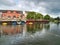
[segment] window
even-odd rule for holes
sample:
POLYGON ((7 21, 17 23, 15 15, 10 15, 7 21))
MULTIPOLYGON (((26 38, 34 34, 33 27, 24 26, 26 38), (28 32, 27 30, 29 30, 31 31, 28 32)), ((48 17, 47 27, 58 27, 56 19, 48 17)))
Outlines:
POLYGON ((16 16, 13 16, 13 18, 16 18, 16 16))

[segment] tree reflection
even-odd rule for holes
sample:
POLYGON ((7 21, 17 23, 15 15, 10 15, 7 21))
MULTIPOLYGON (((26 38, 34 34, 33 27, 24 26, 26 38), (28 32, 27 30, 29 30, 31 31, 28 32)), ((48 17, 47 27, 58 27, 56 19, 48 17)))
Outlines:
POLYGON ((43 24, 41 23, 36 23, 32 24, 27 24, 27 31, 31 33, 36 33, 34 32, 39 31, 43 29, 43 24))
POLYGON ((51 29, 50 28, 50 24, 49 23, 45 23, 47 24, 44 24, 44 28, 47 30, 51 29))

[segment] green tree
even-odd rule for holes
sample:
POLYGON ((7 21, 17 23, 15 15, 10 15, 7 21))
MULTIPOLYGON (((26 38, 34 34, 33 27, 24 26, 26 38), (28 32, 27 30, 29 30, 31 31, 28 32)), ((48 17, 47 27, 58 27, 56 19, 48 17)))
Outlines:
POLYGON ((27 15, 27 19, 34 19, 36 14, 35 12, 28 12, 27 15))
POLYGON ((59 22, 60 18, 58 17, 54 19, 57 20, 58 20, 59 22))
POLYGON ((36 19, 43 19, 43 15, 39 13, 36 14, 36 19))
POLYGON ((33 12, 28 12, 27 15, 27 19, 36 19, 34 20, 39 19, 43 19, 43 15, 41 13, 33 12))
POLYGON ((48 14, 44 16, 45 21, 46 20, 50 20, 50 16, 48 14))
POLYGON ((54 22, 60 22, 60 18, 58 17, 54 19, 54 22))

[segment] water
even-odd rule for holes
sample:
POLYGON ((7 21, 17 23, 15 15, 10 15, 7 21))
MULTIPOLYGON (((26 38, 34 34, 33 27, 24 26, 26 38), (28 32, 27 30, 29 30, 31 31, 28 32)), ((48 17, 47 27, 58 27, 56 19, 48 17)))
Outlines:
POLYGON ((58 23, 59 24, 53 23, 36 23, 29 25, 30 24, 18 25, 0 25, 0 45, 60 45, 60 24, 58 23))

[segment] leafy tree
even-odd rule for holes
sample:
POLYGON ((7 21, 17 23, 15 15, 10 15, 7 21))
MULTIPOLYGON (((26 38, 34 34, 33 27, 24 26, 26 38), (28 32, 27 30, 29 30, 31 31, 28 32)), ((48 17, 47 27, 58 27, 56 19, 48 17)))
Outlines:
POLYGON ((33 17, 37 14, 34 12, 28 12, 27 15, 27 19, 34 19, 36 17, 33 17))
POLYGON ((58 17, 53 20, 56 22, 60 22, 60 18, 58 17))
POLYGON ((37 18, 35 19, 43 19, 43 15, 39 13, 37 13, 35 17, 37 18))
POLYGON ((28 12, 27 15, 27 19, 43 19, 43 15, 40 13, 32 12, 28 12))
POLYGON ((48 14, 44 16, 44 19, 49 20, 50 20, 50 16, 48 14))
POLYGON ((60 18, 58 17, 56 18, 54 19, 56 20, 60 20, 60 18))

